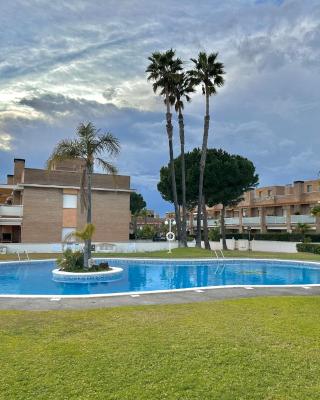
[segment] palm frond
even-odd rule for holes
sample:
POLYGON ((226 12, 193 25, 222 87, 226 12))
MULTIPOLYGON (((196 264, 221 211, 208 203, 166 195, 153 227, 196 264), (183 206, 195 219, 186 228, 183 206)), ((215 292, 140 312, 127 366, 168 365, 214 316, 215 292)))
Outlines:
POLYGON ((109 162, 108 161, 98 157, 97 156, 96 160, 99 165, 100 165, 103 170, 110 174, 115 175, 117 173, 117 169, 115 165, 109 162))
POLYGON ((120 150, 120 143, 118 139, 109 132, 106 133, 102 135, 99 135, 94 145, 94 150, 96 154, 100 154, 104 152, 106 152, 112 156, 115 156, 119 154, 120 150))
POLYGON ((223 77, 225 73, 223 63, 217 61, 218 53, 212 53, 208 54, 204 52, 199 52, 197 59, 191 59, 195 67, 191 70, 187 71, 187 74, 194 86, 201 84, 203 85, 202 90, 203 94, 213 95, 217 93, 217 87, 222 87, 225 81, 223 77))
POLYGON ((61 161, 69 159, 73 159, 82 158, 84 155, 83 150, 80 144, 77 140, 73 140, 65 139, 59 142, 51 154, 48 160, 47 161, 47 168, 51 170, 53 166, 56 161, 61 161))
POLYGON ((95 225, 91 224, 86 224, 83 230, 78 230, 71 232, 64 237, 64 241, 66 242, 70 241, 74 241, 76 238, 83 242, 92 239, 93 236, 95 232, 95 225))

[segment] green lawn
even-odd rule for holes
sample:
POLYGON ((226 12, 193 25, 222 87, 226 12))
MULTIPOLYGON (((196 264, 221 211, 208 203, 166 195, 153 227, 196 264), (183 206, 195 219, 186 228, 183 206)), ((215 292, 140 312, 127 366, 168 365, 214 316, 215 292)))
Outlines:
MULTIPOLYGON (((215 257, 214 253, 211 251, 195 248, 181 249, 173 249, 171 255, 166 251, 162 251, 138 253, 94 253, 95 257, 143 257, 158 258, 198 258, 215 257)), ((226 257, 238 257, 261 258, 276 258, 300 260, 320 261, 320 255, 317 255, 309 253, 299 253, 295 254, 285 253, 258 252, 238 251, 225 251, 224 253, 226 257)), ((58 256, 58 254, 40 253, 33 253, 28 256, 34 259, 39 259, 54 258, 58 256)), ((0 260, 17 260, 17 255, 13 254, 7 255, 0 255, 0 260)), ((25 259, 25 256, 21 257, 25 259)))
POLYGON ((130 400, 196 400, 255 400, 318 400, 320 396, 320 297, 282 297, 276 298, 260 298, 162 306, 144 306, 125 308, 72 311, 28 312, 0 311, 0 399, 11 400, 109 399, 130 400))

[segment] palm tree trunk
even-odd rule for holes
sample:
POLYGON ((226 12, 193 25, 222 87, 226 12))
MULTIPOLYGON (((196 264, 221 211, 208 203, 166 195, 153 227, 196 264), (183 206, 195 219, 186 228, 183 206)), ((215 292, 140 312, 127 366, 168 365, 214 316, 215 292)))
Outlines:
POLYGON ((166 104, 167 108, 166 119, 166 126, 168 138, 169 146, 170 167, 171 173, 171 180, 173 196, 174 204, 175 211, 176 221, 177 234, 179 242, 179 247, 181 243, 181 224, 180 213, 178 204, 177 193, 175 174, 174 160, 173 149, 173 128, 171 118, 172 120, 172 115, 170 111, 169 96, 167 91, 166 98, 166 104))
POLYGON ((178 118, 179 124, 180 144, 181 148, 181 173, 182 183, 181 181, 182 187, 182 215, 181 238, 183 247, 188 247, 187 244, 187 231, 186 233, 187 228, 186 203, 186 189, 185 166, 185 146, 184 139, 185 141, 184 134, 184 120, 183 115, 181 111, 181 106, 179 109, 179 114, 178 118))
POLYGON ((212 250, 211 249, 208 236, 208 229, 207 214, 205 198, 205 196, 203 196, 203 206, 202 210, 203 214, 203 229, 204 243, 205 249, 210 250, 212 250))
POLYGON ((133 215, 133 226, 134 238, 136 241, 137 226, 137 216, 135 215, 133 215))
POLYGON ((222 246, 223 250, 227 250, 226 238, 225 225, 225 207, 223 204, 222 207, 220 217, 220 226, 222 241, 222 246))
POLYGON ((209 113, 209 96, 206 87, 206 113, 204 119, 204 130, 202 148, 200 163, 199 187, 198 198, 198 204, 197 225, 197 229, 196 246, 201 248, 201 214, 203 203, 202 196, 203 198, 203 190, 204 176, 206 160, 207 147, 209 130, 209 122, 210 118, 209 113))
MULTIPOLYGON (((92 170, 92 166, 87 166, 87 224, 91 224, 92 222, 92 170)), ((91 238, 85 241, 84 258, 84 268, 87 269, 89 268, 89 261, 91 258, 91 238)))

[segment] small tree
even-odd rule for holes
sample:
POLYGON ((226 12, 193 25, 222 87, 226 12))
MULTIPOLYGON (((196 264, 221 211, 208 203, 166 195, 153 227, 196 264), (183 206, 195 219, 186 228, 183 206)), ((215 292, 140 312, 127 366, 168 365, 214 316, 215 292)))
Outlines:
POLYGON ((315 206, 311 209, 311 214, 316 217, 320 217, 320 204, 315 206))
POLYGON ((133 221, 133 227, 134 235, 136 238, 137 224, 137 217, 141 214, 142 210, 146 208, 146 203, 142 195, 138 193, 134 192, 133 191, 130 195, 130 209, 133 221))
POLYGON ((144 225, 142 228, 137 230, 137 235, 139 239, 149 240, 154 238, 153 237, 155 236, 156 232, 155 228, 152 226, 148 225, 144 225))
POLYGON ((302 236, 303 243, 306 239, 306 235, 311 229, 310 225, 309 225, 305 223, 298 223, 296 227, 296 231, 299 232, 302 236))

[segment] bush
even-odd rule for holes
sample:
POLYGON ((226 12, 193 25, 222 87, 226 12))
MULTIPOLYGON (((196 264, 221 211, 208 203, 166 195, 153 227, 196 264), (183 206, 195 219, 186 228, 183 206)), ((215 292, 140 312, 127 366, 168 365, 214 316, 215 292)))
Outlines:
POLYGON ((145 239, 143 240, 151 239, 155 236, 156 232, 155 228, 152 226, 148 225, 144 225, 142 228, 137 230, 137 238, 140 239, 145 239))
MULTIPOLYGON (((60 270, 68 272, 88 272, 88 270, 84 268, 84 255, 82 251, 78 251, 74 252, 70 249, 68 249, 63 252, 62 256, 57 259, 57 264, 60 270)), ((91 271, 89 272, 107 271, 111 269, 108 262, 102 262, 97 265, 92 265, 89 270, 91 271)))
POLYGON ((220 232, 219 228, 215 228, 217 227, 210 229, 208 235, 210 241, 212 241, 219 242, 220 240, 220 232))
POLYGON ((74 252, 70 249, 68 249, 63 252, 62 256, 57 259, 57 264, 61 270, 72 272, 84 268, 84 255, 82 251, 78 251, 74 252))
POLYGON ((297 248, 298 252, 304 252, 316 254, 320 254, 320 244, 308 243, 299 243, 298 245, 297 243, 297 248))
MULTIPOLYGON (((320 234, 309 233, 306 235, 299 233, 279 232, 259 233, 255 233, 251 231, 250 235, 252 239, 259 240, 281 241, 300 242, 304 241, 304 237, 314 243, 320 242, 320 234)), ((227 233, 226 238, 229 239, 233 238, 237 240, 238 239, 248 239, 248 231, 243 233, 227 233)))

